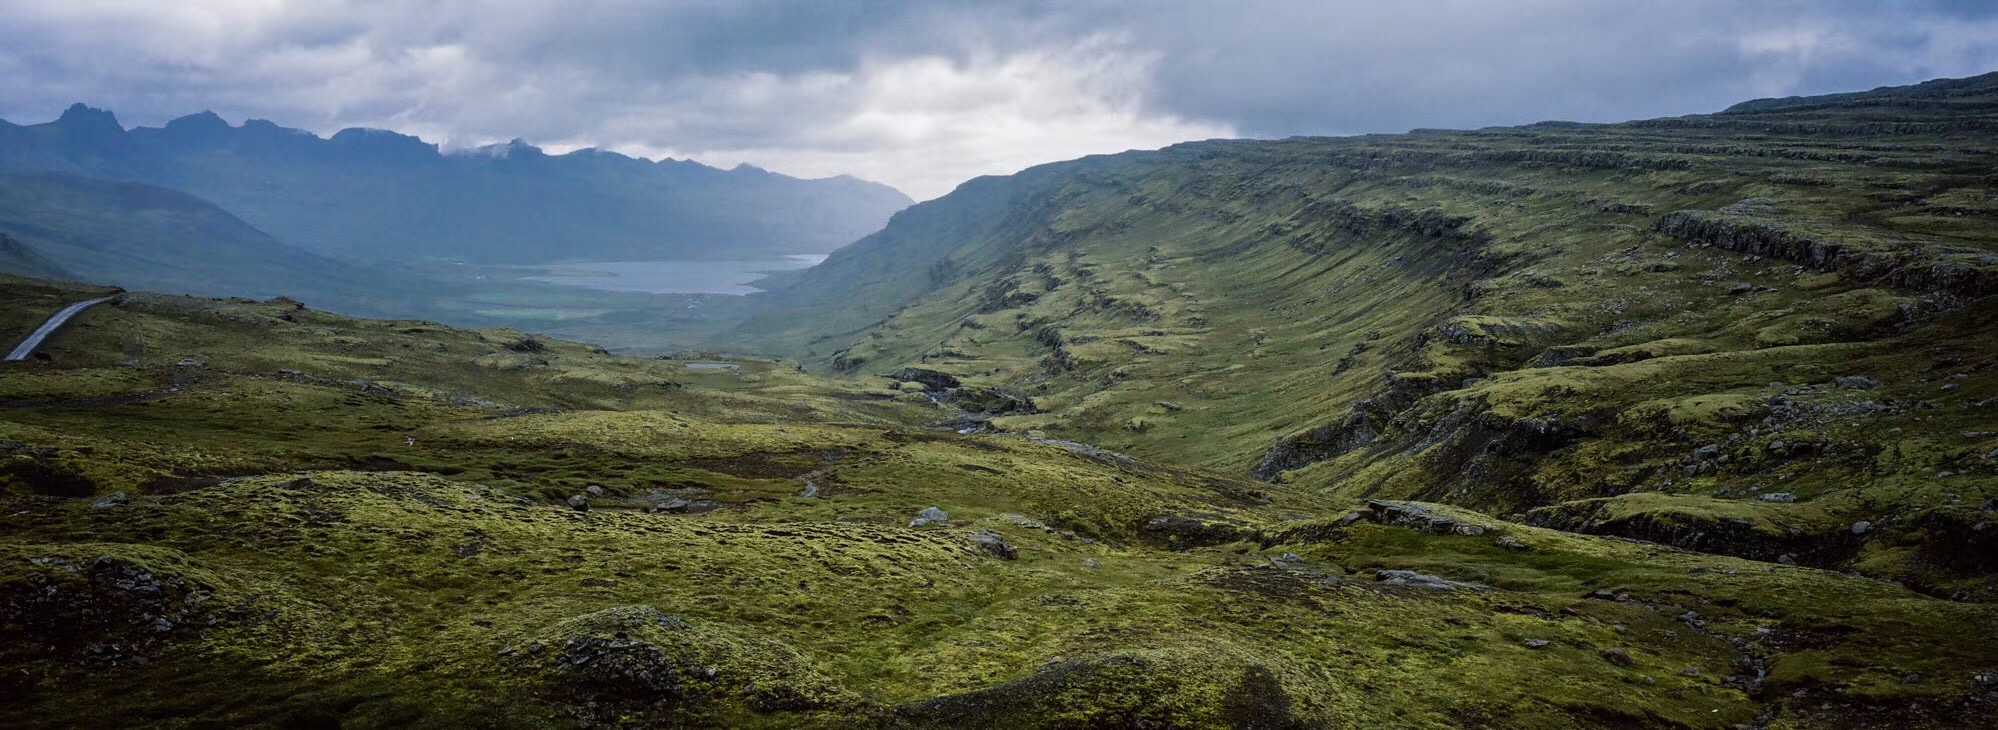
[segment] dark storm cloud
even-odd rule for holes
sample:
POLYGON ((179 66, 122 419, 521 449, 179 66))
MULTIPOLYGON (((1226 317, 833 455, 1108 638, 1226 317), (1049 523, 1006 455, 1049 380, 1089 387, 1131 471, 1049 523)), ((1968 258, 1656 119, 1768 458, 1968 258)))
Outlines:
POLYGON ((1998 69, 1998 3, 1975 0, 1769 2, 1588 0, 1329 2, 1324 0, 983 2, 936 0, 641 1, 408 3, 383 0, 202 0, 167 4, 103 0, 0 0, 0 117, 38 122, 78 99, 115 109, 129 122, 152 123, 209 107, 232 119, 264 117, 326 133, 348 125, 387 126, 461 146, 518 137, 559 148, 599 145, 641 154, 687 156, 724 165, 745 161, 804 176, 853 172, 929 197, 974 174, 1008 172, 1036 162, 1211 136, 1394 132, 1416 127, 1473 127, 1554 119, 1604 121, 1715 110, 1746 98, 1857 89, 1998 69))
POLYGON ((1158 69, 1158 104, 1192 116, 1225 119, 1250 134, 1394 132, 1416 127, 1475 127, 1553 119, 1604 121, 1711 111, 1751 97, 1854 89, 1998 69, 1998 33, 1990 23, 1992 3, 1646 2, 1520 0, 1516 2, 1293 3, 1257 5, 1258 13, 1234 12, 1212 3, 1177 3, 1171 11, 1135 15, 1129 26, 1145 46, 1173 49, 1158 69))

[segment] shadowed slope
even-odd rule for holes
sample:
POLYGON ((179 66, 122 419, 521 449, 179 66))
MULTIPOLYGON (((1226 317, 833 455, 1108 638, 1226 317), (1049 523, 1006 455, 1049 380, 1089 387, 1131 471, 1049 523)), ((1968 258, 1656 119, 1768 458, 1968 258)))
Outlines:
POLYGON ((991 413, 983 428, 1082 441, 1135 455, 1358 496, 1422 497, 1542 520, 1547 524, 1652 539, 1729 554, 1886 573, 1948 596, 1991 598, 1992 567, 1958 553, 1988 552, 1985 524, 1998 496, 1998 350, 1989 334, 1998 278, 1998 74, 1853 94, 1744 103, 1723 113, 1605 125, 1545 123, 1516 128, 1325 139, 1208 142, 1044 166, 1011 178, 982 180, 901 214, 886 229, 758 299, 769 308, 728 337, 840 372, 951 384, 991 413))

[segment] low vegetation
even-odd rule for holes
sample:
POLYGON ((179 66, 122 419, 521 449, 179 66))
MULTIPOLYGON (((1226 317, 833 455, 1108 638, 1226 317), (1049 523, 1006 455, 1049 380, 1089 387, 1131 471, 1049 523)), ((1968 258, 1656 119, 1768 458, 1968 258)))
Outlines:
POLYGON ((1431 499, 1552 526, 1892 578, 1940 597, 1998 599, 1989 563, 1952 556, 1991 552, 1998 498, 1998 316, 1998 207, 1993 207, 1998 74, 1834 97, 1752 102, 1716 114, 1603 125, 1548 123, 1508 129, 1264 142, 1208 142, 1044 166, 1011 178, 974 181, 954 195, 915 207, 818 268, 791 274, 731 336, 837 375, 894 377, 911 367, 948 376, 960 387, 1008 392, 1018 405, 975 421, 989 431, 1080 441, 1150 459, 1297 486, 1333 496, 1431 499))
MULTIPOLYGON (((135 293, 84 313, 29 361, 0 369, 0 720, 12 726, 218 725, 1020 727, 1979 727, 1998 719, 1997 507, 1998 411, 1987 116, 1998 112, 1997 82, 1985 77, 1829 99, 1754 102, 1711 117, 1330 140, 1207 143, 1068 163, 971 183, 732 312, 704 315, 716 349, 776 351, 789 362, 691 352, 641 359, 525 332, 342 318, 287 300, 214 300, 135 293)), ((3 280, 0 332, 25 332, 61 305, 102 291, 26 278, 3 280)))

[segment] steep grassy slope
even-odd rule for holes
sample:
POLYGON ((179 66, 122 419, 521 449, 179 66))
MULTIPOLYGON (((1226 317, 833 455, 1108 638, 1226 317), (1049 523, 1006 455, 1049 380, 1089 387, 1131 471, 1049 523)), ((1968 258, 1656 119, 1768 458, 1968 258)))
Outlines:
POLYGON ((1562 527, 1672 542, 1689 548, 1890 575, 1944 596, 1996 599, 1991 521, 1998 503, 1998 348, 1991 295, 1998 294, 1998 74, 1850 95, 1747 103, 1719 114, 1606 125, 1547 123, 1512 129, 1261 142, 1209 142, 1046 166, 1012 178, 982 180, 898 215, 887 228, 760 298, 766 310, 728 336, 837 371, 919 380, 946 394, 963 387, 997 430, 1072 439, 1147 457, 1347 495, 1434 499, 1562 527))
MULTIPOLYGON (((820 380, 781 363, 638 360, 504 330, 460 331, 420 322, 351 320, 280 302, 133 295, 86 313, 44 347, 51 359, 0 368, 0 724, 21 727, 172 725, 1123 727, 1965 727, 1998 718, 1998 608, 1927 597, 1883 581, 1508 523, 1443 505, 1357 501, 1312 490, 1154 464, 1075 444, 924 429, 950 411, 868 380, 820 380), (932 505, 949 513, 930 525, 910 522, 932 505)), ((0 331, 19 331, 89 289, 14 278, 0 288, 0 331)))

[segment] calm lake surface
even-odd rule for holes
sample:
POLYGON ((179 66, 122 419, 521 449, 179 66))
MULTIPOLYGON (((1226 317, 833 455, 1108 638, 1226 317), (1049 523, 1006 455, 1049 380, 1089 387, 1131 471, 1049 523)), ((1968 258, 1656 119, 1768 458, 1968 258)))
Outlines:
POLYGON ((749 261, 661 261, 583 262, 547 266, 547 275, 524 277, 529 280, 612 291, 639 292, 667 294, 694 294, 699 293, 743 295, 761 291, 750 284, 770 272, 807 268, 824 260, 824 255, 797 255, 771 260, 749 261))

